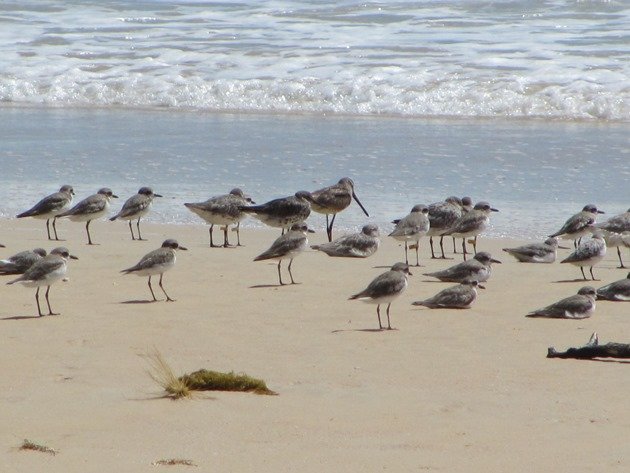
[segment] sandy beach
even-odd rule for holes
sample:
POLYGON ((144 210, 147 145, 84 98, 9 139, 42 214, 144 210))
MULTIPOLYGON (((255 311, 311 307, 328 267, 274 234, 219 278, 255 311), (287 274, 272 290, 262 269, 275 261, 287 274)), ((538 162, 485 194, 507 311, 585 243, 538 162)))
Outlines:
MULTIPOLYGON (((413 268, 408 290, 392 305, 392 331, 379 331, 374 306, 346 299, 404 255, 401 246, 385 236, 377 254, 366 260, 336 259, 311 250, 294 261, 293 272, 298 285, 278 287, 275 263, 251 261, 278 236, 277 230, 242 230, 242 249, 209 249, 206 226, 145 225, 142 234, 150 241, 132 242, 125 223, 94 222, 90 230, 98 246, 87 247, 83 225, 64 221, 58 226, 64 243, 80 260, 70 262, 67 282, 52 286, 51 303, 62 315, 37 318, 33 289, 0 285, 0 357, 4 375, 0 381, 0 470, 9 472, 198 471, 268 472, 289 471, 446 471, 450 472, 625 471, 629 463, 627 394, 630 384, 624 363, 546 359, 547 346, 563 349, 584 344, 595 330, 603 341, 629 342, 629 304, 600 302, 593 318, 582 320, 545 320, 524 318, 526 312, 575 293, 582 285, 579 269, 569 265, 527 265, 518 263, 499 249, 521 242, 481 239, 479 247, 503 261, 470 311, 419 309, 409 304, 448 286, 421 275, 459 261, 428 260, 428 240, 421 241, 422 268, 413 268), (241 372, 264 379, 277 396, 221 392, 196 394, 191 400, 162 399, 160 388, 149 378, 145 356, 157 348, 178 374, 202 368, 241 372), (165 288, 177 302, 144 303, 151 298, 144 278, 119 274, 167 238, 175 238, 190 250, 179 254, 177 266, 164 277, 165 288), (18 450, 25 438, 58 450, 56 455, 18 450), (198 466, 153 466, 156 460, 184 458, 198 466)), ((43 221, 2 220, 1 258, 39 245, 50 251, 56 244, 46 241, 43 221)), ((596 271, 595 287, 625 277, 612 250, 596 271)), ((311 243, 322 242, 326 233, 312 235, 311 243)))

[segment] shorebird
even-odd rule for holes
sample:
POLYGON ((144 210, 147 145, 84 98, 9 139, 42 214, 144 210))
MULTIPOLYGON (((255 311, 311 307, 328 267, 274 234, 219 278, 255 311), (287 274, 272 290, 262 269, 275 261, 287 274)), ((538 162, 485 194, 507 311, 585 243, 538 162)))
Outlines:
POLYGON ((475 280, 467 280, 457 285, 444 289, 431 298, 425 300, 413 302, 412 305, 423 306, 433 309, 443 308, 466 309, 471 307, 477 297, 477 287, 484 288, 475 280))
POLYGON ((580 289, 577 294, 563 299, 559 301, 541 309, 535 310, 527 314, 526 317, 568 318, 569 319, 581 319, 590 317, 593 313, 596 307, 596 289, 590 286, 585 286, 580 289))
POLYGON ((450 235, 463 238, 462 245, 464 260, 466 260, 467 251, 466 250, 466 238, 473 237, 473 247, 475 255, 477 251, 477 237, 486 229, 489 222, 489 216, 491 212, 498 212, 498 210, 491 207, 489 203, 481 201, 477 203, 472 210, 466 212, 447 230, 442 235, 450 235))
POLYGON ((59 240, 56 228, 56 219, 59 213, 63 212, 71 204, 74 193, 73 186, 65 185, 57 192, 47 196, 42 199, 30 209, 17 215, 17 218, 32 217, 38 219, 46 219, 46 223, 48 239, 52 241, 49 224, 51 218, 53 220, 52 225, 55 236, 55 240, 59 240))
POLYGON ((429 240, 431 249, 432 259, 436 259, 433 246, 433 236, 440 236, 440 247, 442 254, 442 259, 446 259, 443 244, 444 235, 442 233, 454 224, 463 214, 463 207, 462 200, 454 196, 450 196, 445 201, 433 203, 428 206, 428 216, 430 224, 429 230, 427 234, 430 238, 429 240))
POLYGON ((101 188, 98 192, 82 200, 69 210, 57 215, 57 218, 65 217, 69 217, 71 221, 81 222, 86 220, 86 230, 88 238, 88 244, 93 245, 89 230, 89 226, 92 220, 105 216, 109 209, 110 202, 111 198, 119 198, 108 188, 101 188))
MULTIPOLYGON (((606 245, 602 235, 598 230, 593 234, 592 238, 584 242, 580 243, 576 250, 560 263, 569 263, 580 267, 584 280, 587 280, 583 269, 585 266, 589 266, 592 280, 596 280, 593 274, 593 267, 603 259, 606 254, 606 245)), ((592 225, 588 228, 593 229, 592 225)))
POLYGON ((354 182, 349 177, 344 177, 338 181, 335 185, 323 188, 310 193, 309 201, 311 205, 312 210, 318 213, 326 215, 326 225, 328 241, 332 242, 332 232, 333 224, 337 214, 347 208, 351 203, 353 198, 355 200, 366 216, 370 217, 367 211, 359 200, 354 190, 354 182), (329 224, 329 214, 332 218, 329 224))
POLYGON ((41 248, 35 248, 33 251, 29 250, 20 252, 6 259, 0 260, 0 275, 24 274, 35 262, 46 256, 47 252, 41 248))
POLYGON ((254 261, 269 260, 278 260, 277 268, 280 285, 284 285, 281 276, 281 264, 282 260, 289 259, 288 270, 291 280, 291 284, 296 284, 293 278, 291 270, 293 259, 301 254, 308 246, 307 232, 311 231, 303 221, 292 225, 288 232, 276 239, 270 248, 255 258, 254 261))
POLYGON ((416 204, 411 210, 410 214, 399 220, 395 220, 396 228, 388 235, 399 241, 403 241, 405 246, 405 261, 408 265, 408 242, 415 241, 416 261, 416 266, 420 266, 418 253, 419 249, 419 241, 428 231, 430 227, 429 219, 428 215, 429 211, 428 207, 422 204, 416 204))
POLYGON ((333 257, 347 257, 366 258, 374 254, 378 249, 380 243, 378 226, 374 224, 368 224, 363 227, 361 232, 341 237, 331 242, 318 245, 311 245, 312 249, 321 251, 333 257))
POLYGON ((138 191, 138 193, 127 200, 120 211, 114 216, 110 218, 110 222, 117 219, 128 220, 129 227, 133 241, 135 238, 131 221, 137 218, 137 224, 138 240, 142 241, 143 239, 140 232, 140 219, 149 212, 150 208, 151 208, 154 197, 163 197, 159 194, 155 194, 150 187, 141 187, 138 191))
POLYGON ((627 278, 620 280, 614 282, 597 289, 597 298, 599 299, 613 301, 630 301, 630 273, 628 273, 627 278))
POLYGON ((557 248, 568 249, 567 247, 559 246, 557 237, 549 237, 542 243, 533 243, 514 248, 504 248, 503 251, 515 257, 519 262, 534 263, 554 263, 557 257, 557 248))
POLYGON ((296 223, 300 223, 306 220, 310 214, 311 210, 310 201, 310 193, 306 191, 299 191, 293 196, 283 198, 275 199, 260 205, 250 206, 242 205, 237 208, 245 213, 251 213, 257 218, 268 226, 282 228, 282 233, 296 223))
POLYGON ((502 262, 493 258, 489 252, 479 252, 471 259, 455 265, 441 271, 422 274, 426 276, 434 277, 444 282, 456 282, 461 283, 467 280, 475 280, 480 283, 485 282, 490 278, 492 271, 492 264, 502 262))
POLYGON ((596 223, 597 214, 603 214, 604 212, 600 210, 593 204, 589 204, 583 207, 582 211, 571 216, 558 231, 548 236, 551 237, 559 237, 563 239, 571 239, 574 243, 574 248, 577 248, 580 239, 591 232, 591 226, 596 223))
POLYGON ((390 312, 391 303, 404 292, 408 284, 407 276, 411 275, 408 264, 400 262, 393 265, 390 270, 377 276, 364 290, 350 297, 349 300, 354 300, 359 299, 368 303, 377 304, 377 314, 379 325, 379 330, 383 330, 380 314, 380 305, 388 303, 386 311, 388 323, 387 329, 391 331, 390 312))
POLYGON ((237 242, 237 246, 241 246, 240 239, 240 221, 247 216, 239 207, 255 203, 250 197, 245 195, 242 190, 238 188, 233 188, 229 194, 212 197, 203 202, 193 203, 184 203, 186 207, 210 224, 209 232, 210 238, 210 247, 219 247, 220 245, 213 245, 213 229, 214 225, 223 225, 224 241, 223 247, 229 247, 228 234, 228 226, 236 223, 237 242))
POLYGON ((79 259, 75 256, 70 254, 67 248, 63 247, 59 247, 52 250, 50 254, 37 261, 23 274, 17 278, 7 283, 10 285, 19 282, 28 287, 38 287, 35 295, 38 311, 40 317, 44 315, 41 311, 39 300, 39 289, 43 286, 47 286, 45 296, 49 311, 48 315, 60 315, 53 312, 49 300, 49 293, 51 285, 63 278, 67 271, 67 263, 68 259, 79 259))
POLYGON ((630 246, 626 241, 630 241, 630 208, 626 212, 612 217, 605 222, 595 225, 595 227, 600 229, 605 232, 604 236, 606 243, 609 248, 616 247, 620 264, 619 268, 625 268, 622 258, 620 247, 626 246, 630 246))
POLYGON ((125 274, 135 274, 139 276, 148 276, 148 285, 154 302, 158 300, 155 296, 151 284, 151 276, 160 274, 159 285, 166 297, 166 301, 174 302, 166 292, 163 286, 163 274, 175 266, 176 260, 176 250, 187 250, 187 248, 183 247, 174 239, 168 239, 163 242, 161 247, 148 253, 135 265, 129 268, 120 271, 125 274))

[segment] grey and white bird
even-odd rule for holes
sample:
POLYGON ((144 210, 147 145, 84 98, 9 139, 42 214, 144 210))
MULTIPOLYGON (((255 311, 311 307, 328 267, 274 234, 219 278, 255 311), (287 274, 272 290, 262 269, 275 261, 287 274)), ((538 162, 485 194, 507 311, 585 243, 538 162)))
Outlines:
POLYGON ((307 232, 311 231, 303 221, 299 223, 295 223, 290 227, 289 231, 275 240, 269 249, 256 257, 253 261, 274 260, 279 261, 277 266, 279 281, 280 285, 284 285, 281 275, 281 261, 289 259, 288 270, 291 280, 291 284, 296 284, 293 278, 291 270, 293 259, 300 255, 308 246, 307 232))
POLYGON ((59 313, 54 313, 51 307, 49 299, 49 294, 51 286, 56 282, 64 278, 67 271, 67 265, 68 259, 79 259, 75 256, 70 254, 68 249, 64 247, 59 247, 52 250, 50 254, 37 261, 19 277, 7 283, 10 285, 18 282, 29 288, 36 287, 37 289, 35 295, 38 311, 40 317, 44 315, 41 310, 39 302, 39 293, 40 287, 47 286, 45 296, 49 312, 48 315, 59 315, 59 313))
POLYGON ((463 207, 462 200, 455 196, 450 196, 445 201, 433 203, 428 206, 429 211, 428 214, 430 225, 428 232, 432 258, 436 259, 433 246, 433 236, 440 236, 440 247, 442 255, 442 259, 446 259, 443 244, 444 235, 442 233, 453 225, 463 214, 463 207))
POLYGON ((590 286, 585 286, 580 289, 577 294, 563 299, 543 308, 528 313, 525 317, 540 317, 555 318, 582 319, 590 317, 594 313, 596 306, 596 289, 590 286))
POLYGON ((310 200, 311 198, 310 193, 306 191, 299 191, 293 196, 283 198, 275 199, 260 205, 248 206, 244 205, 237 207, 242 211, 251 214, 267 225, 273 227, 282 228, 282 233, 296 223, 300 223, 306 220, 310 214, 311 210, 310 200))
POLYGON ((558 231, 548 236, 551 237, 559 237, 563 239, 568 239, 573 240, 576 249, 582 237, 591 233, 591 227, 596 223, 597 215, 605 213, 592 204, 589 204, 583 207, 582 211, 577 213, 570 217, 558 231))
POLYGON ((427 206, 423 204, 417 204, 412 208, 410 213, 402 219, 394 221, 396 225, 394 229, 389 235, 395 239, 404 242, 405 254, 405 261, 408 265, 408 242, 415 242, 416 260, 416 266, 420 266, 418 253, 419 249, 419 242, 422 237, 427 234, 430 228, 429 215, 429 210, 427 206))
POLYGON ((132 196, 124 203, 122 208, 117 214, 110 218, 110 221, 114 221, 117 219, 127 220, 133 241, 136 239, 133 230, 131 221, 137 219, 136 223, 138 235, 138 240, 142 241, 140 229, 140 219, 150 211, 153 201, 155 197, 162 197, 162 195, 154 193, 150 187, 141 187, 136 195, 132 196))
POLYGON ((63 185, 58 192, 48 195, 42 199, 30 209, 17 215, 17 218, 32 217, 38 219, 45 219, 47 229, 48 239, 52 240, 50 232, 49 222, 52 218, 52 225, 55 237, 55 240, 59 240, 56 228, 56 219, 59 214, 69 207, 72 201, 74 193, 73 187, 69 185, 63 185))
POLYGON ((111 198, 119 198, 108 188, 101 188, 98 192, 82 200, 69 210, 57 215, 57 218, 68 217, 71 221, 80 222, 86 222, 86 229, 89 245, 93 244, 90 233, 89 228, 91 221, 105 216, 109 209, 111 198))
POLYGON ((163 242, 161 247, 148 253, 135 265, 129 268, 120 271, 125 274, 134 274, 141 277, 148 276, 148 285, 154 301, 158 300, 155 296, 151 284, 151 277, 160 274, 159 285, 166 297, 166 301, 175 301, 167 293, 163 286, 163 276, 165 272, 173 268, 176 262, 176 250, 188 250, 182 246, 174 239, 168 239, 163 242))
POLYGON ((492 212, 498 212, 498 210, 490 206, 490 203, 481 201, 477 203, 472 210, 466 212, 447 230, 442 234, 462 238, 462 248, 464 260, 466 260, 467 251, 466 248, 466 239, 473 236, 473 245, 474 253, 477 253, 477 237, 486 230, 490 219, 489 217, 492 212))
MULTIPOLYGON (((584 280, 588 280, 583 269, 586 266, 590 267, 590 273, 592 280, 596 280, 593 273, 593 267, 605 257, 606 253, 606 244, 600 231, 595 231, 591 239, 585 241, 579 244, 576 250, 560 263, 569 263, 580 267, 584 280)), ((592 224, 589 228, 593 229, 592 224)))
POLYGON ((33 250, 29 250, 20 252, 8 258, 0 260, 0 275, 5 275, 22 274, 25 272, 36 262, 47 255, 46 249, 36 248, 33 250))
POLYGON ((569 249, 566 247, 560 246, 557 237, 550 237, 541 243, 534 243, 528 244, 514 248, 503 248, 503 251, 515 257, 519 262, 532 263, 552 263, 556 261, 558 248, 569 249))
POLYGON ((621 251, 621 247, 630 246, 627 242, 630 241, 630 208, 627 211, 618 215, 612 217, 605 222, 597 224, 594 226, 604 231, 604 237, 608 248, 617 248, 618 257, 620 262, 619 268, 625 268, 622 258, 621 251))
POLYGON ((461 283, 468 280, 475 280, 480 283, 488 281, 492 273, 492 264, 495 263, 501 264, 501 261, 494 259, 489 252, 479 252, 473 258, 450 267, 445 270, 422 274, 426 276, 434 277, 444 282, 456 282, 461 283))
POLYGON ((228 229, 229 225, 236 225, 237 241, 237 246, 241 246, 240 239, 240 223, 247 215, 240 207, 256 203, 248 196, 246 196, 240 188, 234 188, 228 194, 212 197, 203 202, 193 203, 184 203, 186 207, 205 221, 210 224, 209 232, 210 238, 210 247, 221 247, 213 244, 213 229, 214 225, 220 225, 223 227, 224 239, 223 247, 229 247, 228 234, 228 229))
POLYGON ((386 311, 388 324, 386 329, 391 330, 390 311, 391 303, 403 293, 407 287, 408 283, 407 275, 412 275, 409 269, 409 264, 400 262, 393 265, 390 270, 379 275, 369 283, 366 289, 358 293, 351 296, 348 300, 361 300, 368 303, 377 304, 377 314, 379 325, 379 331, 384 328, 381 321, 380 308, 380 304, 388 304, 386 311))
POLYGON ((358 198, 354 190, 354 183, 352 179, 345 177, 339 180, 337 184, 317 190, 311 193, 308 198, 312 210, 318 213, 326 215, 326 223, 328 242, 332 242, 332 230, 335 218, 338 213, 346 209, 354 199, 367 217, 370 216, 358 198), (329 224, 329 214, 332 218, 329 224))
POLYGON ((427 307, 433 309, 447 308, 460 309, 466 309, 470 308, 477 298, 477 287, 484 288, 475 280, 468 280, 456 285, 445 289, 439 292, 434 296, 425 300, 412 302, 412 305, 427 307))
POLYGON ((597 298, 599 299, 613 301, 630 301, 630 274, 629 272, 626 278, 608 284, 597 289, 597 298))
POLYGON ((368 224, 363 227, 361 232, 348 235, 339 238, 331 242, 318 245, 312 245, 311 248, 315 250, 321 251, 333 257, 343 257, 366 258, 372 255, 378 250, 380 242, 378 225, 373 224, 368 224))

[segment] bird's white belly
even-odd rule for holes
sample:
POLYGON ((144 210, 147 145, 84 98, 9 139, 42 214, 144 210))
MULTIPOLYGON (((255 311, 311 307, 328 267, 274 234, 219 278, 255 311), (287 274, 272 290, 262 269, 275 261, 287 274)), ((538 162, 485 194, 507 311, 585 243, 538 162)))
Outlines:
POLYGON ((138 276, 150 276, 163 273, 169 270, 174 266, 175 261, 167 263, 161 264, 157 264, 148 268, 142 269, 132 273, 138 276))

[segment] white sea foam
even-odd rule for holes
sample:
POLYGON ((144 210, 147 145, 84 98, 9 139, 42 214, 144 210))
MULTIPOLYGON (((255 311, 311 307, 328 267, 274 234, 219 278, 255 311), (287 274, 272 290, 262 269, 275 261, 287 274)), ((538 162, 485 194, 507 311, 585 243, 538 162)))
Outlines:
POLYGON ((219 3, 154 1, 76 2, 69 4, 40 0, 2 1, 0 16, 0 103, 84 106, 165 107, 218 111, 307 112, 367 115, 496 117, 522 117, 630 121, 630 9, 621 2, 555 2, 483 1, 366 3, 362 2, 223 2, 219 3))

